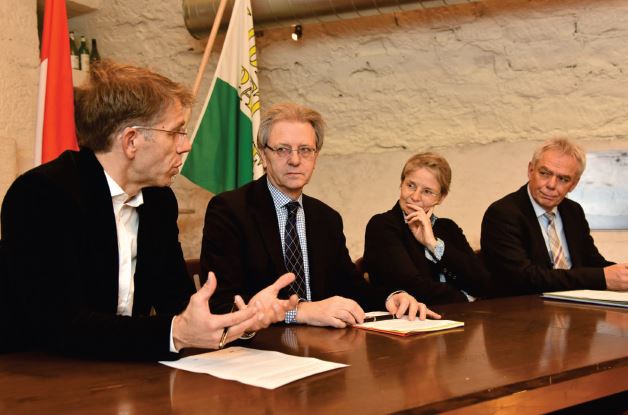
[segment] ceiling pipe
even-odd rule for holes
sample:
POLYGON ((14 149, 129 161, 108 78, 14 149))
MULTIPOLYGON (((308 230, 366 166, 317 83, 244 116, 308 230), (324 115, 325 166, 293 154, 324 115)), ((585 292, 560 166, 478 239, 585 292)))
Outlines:
MULTIPOLYGON (((257 29, 292 26, 297 24, 310 23, 321 23, 377 15, 421 9, 440 7, 477 2, 482 0, 251 0, 255 27, 257 29)), ((197 39, 208 37, 220 0, 182 0, 182 5, 185 24, 189 32, 197 39)), ((235 0, 228 0, 221 26, 223 30, 228 24, 235 0)))

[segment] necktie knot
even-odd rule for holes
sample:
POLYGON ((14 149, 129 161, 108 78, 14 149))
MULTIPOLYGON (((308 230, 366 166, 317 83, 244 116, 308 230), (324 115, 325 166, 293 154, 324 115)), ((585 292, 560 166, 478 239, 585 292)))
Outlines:
POLYGON ((300 206, 298 202, 294 201, 291 201, 285 205, 289 216, 295 216, 298 210, 299 206, 300 206))
POLYGON ((547 218, 549 224, 551 225, 554 221, 556 216, 555 212, 547 212, 543 215, 547 218))

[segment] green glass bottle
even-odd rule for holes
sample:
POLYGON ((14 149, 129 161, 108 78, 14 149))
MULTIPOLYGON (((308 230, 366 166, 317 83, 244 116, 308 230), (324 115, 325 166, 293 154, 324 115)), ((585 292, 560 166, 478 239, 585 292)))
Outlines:
POLYGON ((81 71, 89 72, 89 66, 90 60, 89 56, 90 52, 88 48, 87 47, 86 40, 85 36, 81 36, 81 41, 80 46, 78 51, 80 59, 80 67, 81 71))
POLYGON ((100 61, 100 56, 97 47, 97 43, 96 39, 92 39, 92 42, 90 56, 90 64, 100 61))
POLYGON ((80 63, 78 50, 76 46, 75 40, 75 36, 73 31, 69 31, 70 47, 70 53, 71 65, 72 69, 80 70, 80 63))

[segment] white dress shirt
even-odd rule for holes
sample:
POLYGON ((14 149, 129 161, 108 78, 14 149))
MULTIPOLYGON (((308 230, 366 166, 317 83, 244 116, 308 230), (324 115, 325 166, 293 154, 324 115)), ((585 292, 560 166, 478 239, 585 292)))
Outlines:
POLYGON ((143 204, 143 196, 141 191, 136 195, 131 197, 105 172, 112 199, 114 215, 115 216, 118 248, 119 270, 117 313, 118 315, 131 316, 133 308, 134 288, 134 277, 137 259, 137 240, 139 221, 137 207, 143 204))
MULTIPOLYGON (((134 280, 137 258, 137 240, 139 224, 139 217, 136 208, 144 203, 142 191, 130 198, 105 170, 105 174, 112 199, 113 208, 116 224, 119 263, 117 315, 128 316, 132 315, 134 295, 134 280)), ((170 352, 178 352, 174 344, 173 333, 173 326, 175 317, 173 317, 170 330, 170 352)))

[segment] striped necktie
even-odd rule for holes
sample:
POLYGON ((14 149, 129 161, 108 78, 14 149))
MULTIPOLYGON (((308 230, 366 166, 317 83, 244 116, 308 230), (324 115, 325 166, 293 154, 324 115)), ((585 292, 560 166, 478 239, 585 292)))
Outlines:
POLYGON ((555 216, 556 216, 554 212, 548 212, 544 214, 548 221, 548 225, 547 230, 548 238, 554 269, 569 269, 561 242, 556 230, 555 221, 555 216))
POLYGON ((286 204, 285 206, 288 212, 288 216, 285 227, 285 250, 284 259, 287 270, 295 274, 295 281, 291 284, 290 289, 293 292, 301 299, 307 299, 307 295, 305 275, 303 257, 297 229, 296 219, 299 203, 294 201, 286 204))

